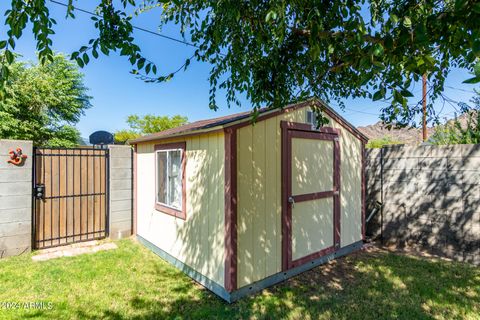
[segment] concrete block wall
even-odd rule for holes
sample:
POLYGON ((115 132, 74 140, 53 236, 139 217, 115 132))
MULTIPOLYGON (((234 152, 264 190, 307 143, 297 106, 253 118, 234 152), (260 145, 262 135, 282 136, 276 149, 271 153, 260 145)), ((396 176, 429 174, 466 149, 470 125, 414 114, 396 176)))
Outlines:
POLYGON ((458 260, 480 264, 480 145, 457 145, 453 146, 421 146, 415 147, 397 146, 368 150, 366 167, 367 177, 367 216, 373 206, 373 200, 383 201, 383 210, 374 220, 367 225, 367 234, 381 236, 386 244, 402 245, 407 244, 417 246, 434 253, 458 260))
POLYGON ((32 199, 31 195, 32 189, 32 159, 33 145, 31 141, 6 140, 0 140, 0 258, 16 255, 31 251, 32 233, 32 209, 31 211, 32 199), (28 157, 22 166, 17 166, 7 162, 10 158, 8 151, 21 148, 24 154, 28 157))
POLYGON ((109 145, 110 161, 110 238, 114 239, 118 239, 130 236, 132 233, 132 215, 133 207, 132 196, 133 192, 132 187, 132 159, 133 151, 131 146, 115 145, 109 145))
MULTIPOLYGON (((382 165, 381 158, 382 149, 366 149, 365 166, 366 178, 365 176, 366 184, 366 216, 368 217, 371 212, 375 209, 375 202, 383 202, 382 187, 382 165)), ((381 225, 382 221, 381 213, 377 209, 377 214, 371 219, 367 225, 366 232, 367 236, 374 238, 378 238, 381 237, 382 227, 381 225)))

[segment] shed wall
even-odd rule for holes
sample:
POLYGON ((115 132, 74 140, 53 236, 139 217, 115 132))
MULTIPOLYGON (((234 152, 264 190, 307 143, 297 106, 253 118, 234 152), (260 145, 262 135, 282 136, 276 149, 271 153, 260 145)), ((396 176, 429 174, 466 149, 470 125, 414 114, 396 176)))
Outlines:
POLYGON ((160 143, 166 143, 186 141, 186 221, 158 211, 154 208, 155 202, 155 157, 154 146, 161 142, 154 142, 138 143, 137 148, 137 234, 169 254, 223 287, 224 283, 224 148, 225 142, 223 132, 202 135, 168 140, 160 143))
POLYGON ((341 248, 358 241, 362 240, 362 153, 363 151, 362 142, 337 122, 330 120, 331 126, 341 130, 340 138, 341 158, 341 167, 340 165, 341 177, 341 248))
MULTIPOLYGON (((281 239, 281 133, 280 121, 284 120, 302 123, 306 122, 306 108, 299 108, 259 122, 252 126, 248 126, 238 129, 237 138, 237 196, 238 200, 237 211, 237 223, 238 227, 237 236, 237 284, 239 288, 272 275, 281 271, 282 248, 281 239)), ((341 246, 343 247, 362 239, 362 213, 361 182, 362 146, 360 141, 339 124, 330 119, 328 126, 340 129, 341 163, 341 246)))

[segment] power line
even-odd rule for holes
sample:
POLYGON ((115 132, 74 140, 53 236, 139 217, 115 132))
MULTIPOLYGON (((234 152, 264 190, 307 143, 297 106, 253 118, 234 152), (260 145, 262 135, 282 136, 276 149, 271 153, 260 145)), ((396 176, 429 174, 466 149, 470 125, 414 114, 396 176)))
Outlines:
POLYGON ((362 111, 357 110, 348 108, 345 107, 345 111, 346 110, 358 113, 377 116, 379 115, 375 113, 373 113, 362 111))
MULTIPOLYGON (((189 42, 162 34, 157 32, 140 27, 133 25, 132 24, 132 28, 141 31, 160 37, 169 40, 179 43, 180 43, 199 49, 199 46, 189 42)), ((101 16, 93 12, 73 6, 72 6, 75 10, 88 14, 92 16, 101 17, 101 16)), ((68 8, 68 5, 64 3, 55 0, 51 0, 49 1, 53 3, 68 8)))
POLYGON ((337 104, 332 103, 328 103, 332 106, 342 109, 354 112, 359 113, 370 115, 378 116, 378 114, 374 113, 373 113, 362 111, 357 110, 345 107, 343 108, 337 104))
POLYGON ((448 102, 459 104, 460 102, 451 98, 447 96, 443 93, 439 95, 448 102))
MULTIPOLYGON (((445 88, 447 88, 460 91, 473 94, 476 94, 476 92, 471 90, 468 90, 460 88, 455 87, 448 85, 444 85, 445 88)), ((429 85, 433 85, 429 80, 428 83, 429 85)))
POLYGON ((445 85, 445 87, 456 90, 468 93, 476 94, 476 92, 474 91, 464 89, 458 88, 451 86, 445 85))
MULTIPOLYGON (((162 34, 157 32, 140 27, 136 26, 132 24, 132 28, 146 33, 160 37, 164 39, 172 41, 186 45, 192 47, 199 49, 199 46, 189 42, 183 40, 168 36, 162 34)), ((92 16, 101 17, 101 15, 95 13, 78 7, 72 6, 74 10, 87 14, 92 16)), ((49 1, 53 3, 68 8, 67 4, 54 0, 49 1)), ((186 66, 186 62, 181 65, 178 69, 171 73, 170 74, 172 75, 177 73, 186 66)), ((195 55, 194 53, 188 60, 191 60, 195 55)), ((225 54, 221 53, 219 54, 225 57, 225 54)), ((140 77, 149 78, 146 76, 142 76, 140 77)))
MULTIPOLYGON (((192 43, 179 39, 156 32, 145 28, 132 25, 133 29, 140 31, 163 38, 164 39, 179 43, 199 49, 200 47, 192 43)), ((92 16, 101 17, 101 15, 95 13, 72 5, 73 9, 78 11, 92 16)), ((351 109, 345 107, 344 109, 354 112, 364 114, 378 116, 378 114, 351 109)), ((455 106, 450 102, 459 103, 443 95, 441 95, 444 100, 454 107, 454 109, 458 111, 455 106)), ((475 94, 476 92, 468 90, 457 88, 450 86, 444 86, 451 89, 452 89, 475 94)), ((69 7, 67 4, 54 0, 49 1, 53 3, 67 8, 69 7)), ((173 73, 176 73, 186 65, 184 64, 178 69, 173 73)), ((384 100, 380 100, 381 103, 390 104, 384 100)), ((225 57, 225 54, 221 53, 219 54, 225 57)), ((419 102, 420 104, 423 99, 419 102)))
POLYGON ((440 97, 450 105, 451 105, 456 112, 460 112, 459 111, 455 105, 454 103, 457 103, 458 105, 458 102, 452 99, 451 99, 443 94, 440 94, 440 97))
POLYGON ((441 108, 437 116, 438 117, 440 117, 444 109, 445 105, 445 101, 444 100, 441 108))

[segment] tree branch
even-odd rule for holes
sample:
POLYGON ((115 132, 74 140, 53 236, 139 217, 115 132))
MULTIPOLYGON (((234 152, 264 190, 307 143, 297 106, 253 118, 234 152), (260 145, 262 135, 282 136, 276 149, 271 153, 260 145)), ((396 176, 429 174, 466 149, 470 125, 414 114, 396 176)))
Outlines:
MULTIPOLYGON (((345 37, 352 38, 356 35, 352 32, 336 31, 319 31, 318 33, 319 37, 324 39, 331 38, 341 38, 345 37)), ((307 29, 304 29, 292 28, 292 32, 297 35, 299 36, 306 37, 310 37, 311 35, 311 31, 307 29)), ((379 43, 383 44, 384 43, 384 39, 383 38, 379 38, 371 35, 363 35, 363 37, 366 42, 375 43, 379 43)))

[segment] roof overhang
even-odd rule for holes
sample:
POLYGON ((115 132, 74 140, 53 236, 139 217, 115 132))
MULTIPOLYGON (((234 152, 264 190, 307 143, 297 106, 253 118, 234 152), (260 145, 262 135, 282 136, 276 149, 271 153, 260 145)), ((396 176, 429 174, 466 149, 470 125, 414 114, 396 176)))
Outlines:
POLYGON ((242 127, 246 126, 255 122, 263 121, 274 116, 284 113, 287 113, 300 108, 311 106, 316 106, 332 119, 340 124, 356 137, 364 143, 368 142, 368 138, 355 127, 329 106, 324 101, 317 99, 310 99, 303 102, 291 104, 281 109, 266 109, 260 113, 254 121, 253 118, 253 113, 239 115, 237 118, 233 117, 230 119, 224 121, 220 121, 216 124, 202 128, 195 128, 167 135, 158 136, 155 134, 147 135, 127 142, 133 145, 135 144, 152 141, 156 141, 169 140, 182 137, 198 135, 242 127))

